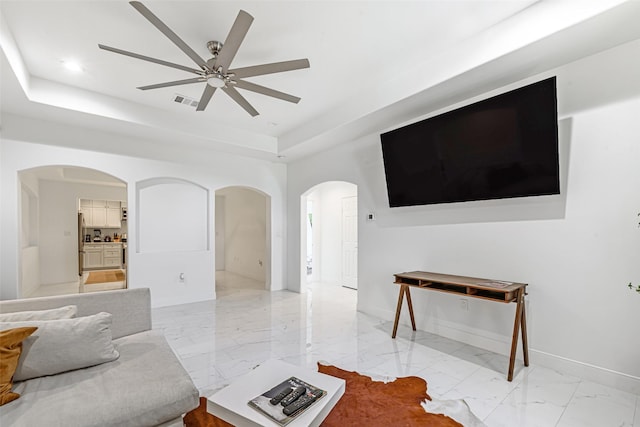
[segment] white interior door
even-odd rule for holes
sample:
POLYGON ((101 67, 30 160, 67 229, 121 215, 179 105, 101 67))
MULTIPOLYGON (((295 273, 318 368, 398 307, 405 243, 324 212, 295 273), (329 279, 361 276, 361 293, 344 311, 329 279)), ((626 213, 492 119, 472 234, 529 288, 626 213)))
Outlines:
POLYGON ((358 230, 357 211, 357 197, 346 197, 342 199, 342 285, 349 288, 357 289, 358 230))

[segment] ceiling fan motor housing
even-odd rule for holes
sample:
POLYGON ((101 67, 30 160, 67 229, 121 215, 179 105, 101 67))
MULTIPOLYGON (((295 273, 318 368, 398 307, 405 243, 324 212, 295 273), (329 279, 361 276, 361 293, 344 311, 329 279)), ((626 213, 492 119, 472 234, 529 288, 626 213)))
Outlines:
POLYGON ((214 65, 217 53, 212 50, 211 46, 213 43, 217 43, 220 48, 223 44, 219 42, 208 42, 207 46, 214 56, 214 57, 206 61, 210 69, 205 69, 203 75, 206 80, 208 85, 217 88, 227 87, 227 84, 236 84, 236 81, 232 80, 235 74, 231 73, 225 73, 221 65, 216 69, 214 69, 214 65))

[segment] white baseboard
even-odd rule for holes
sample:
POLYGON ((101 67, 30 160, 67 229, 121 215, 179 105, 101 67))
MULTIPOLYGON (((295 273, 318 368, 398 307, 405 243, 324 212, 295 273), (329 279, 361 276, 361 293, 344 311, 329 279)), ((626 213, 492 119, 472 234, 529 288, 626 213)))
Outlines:
POLYGON ((530 348, 530 360, 534 363, 540 366, 544 366, 567 374, 577 376, 587 380, 591 381, 634 394, 640 395, 640 378, 630 375, 605 368, 574 360, 551 354, 530 348))
MULTIPOLYGON (((545 352, 529 347, 529 357, 531 365, 541 366, 561 372, 565 374, 572 375, 630 393, 640 395, 640 377, 638 377, 545 352)), ((417 329, 438 335, 476 347, 500 354, 509 355, 511 343, 511 336, 505 336, 496 334, 483 330, 474 329, 467 326, 440 320, 427 324, 416 319, 416 325, 417 329)), ((395 318, 395 312, 383 309, 358 306, 358 311, 383 319, 388 319, 391 323, 395 318)), ((412 328, 407 313, 403 309, 398 328, 412 328)), ((517 358, 522 360, 522 346, 519 340, 517 358)))

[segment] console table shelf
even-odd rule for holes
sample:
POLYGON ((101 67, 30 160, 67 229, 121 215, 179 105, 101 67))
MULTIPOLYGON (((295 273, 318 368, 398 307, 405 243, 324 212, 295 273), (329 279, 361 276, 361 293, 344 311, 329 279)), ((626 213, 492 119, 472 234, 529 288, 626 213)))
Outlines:
POLYGON ((517 283, 470 278, 466 283, 459 280, 463 276, 453 276, 434 273, 418 272, 412 272, 395 275, 395 284, 405 284, 413 287, 426 288, 443 292, 459 294, 463 294, 474 297, 507 303, 516 301, 517 297, 517 291, 522 284, 517 283))
POLYGON ((427 289, 447 293, 462 295, 469 297, 504 303, 517 303, 513 331, 510 362, 507 380, 512 381, 518 337, 521 329, 522 335, 524 365, 529 366, 524 300, 527 284, 444 274, 418 271, 395 274, 394 283, 400 285, 400 289, 392 337, 396 336, 403 299, 406 298, 413 330, 416 330, 414 315, 410 292, 410 288, 427 289))

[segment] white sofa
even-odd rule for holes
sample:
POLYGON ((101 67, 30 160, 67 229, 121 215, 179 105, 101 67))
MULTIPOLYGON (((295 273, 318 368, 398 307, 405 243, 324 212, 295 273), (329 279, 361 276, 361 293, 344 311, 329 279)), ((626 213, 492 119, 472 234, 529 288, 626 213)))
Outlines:
POLYGON ((102 312, 111 313, 113 344, 120 356, 115 360, 86 368, 14 382, 13 389, 21 397, 0 407, 0 426, 29 427, 41 425, 67 427, 146 426, 182 426, 182 415, 199 405, 199 392, 168 344, 162 333, 152 330, 149 289, 129 289, 60 296, 4 301, 0 301, 0 313, 11 313, 35 310, 42 310, 71 305, 77 306, 77 317, 93 315, 102 312))

